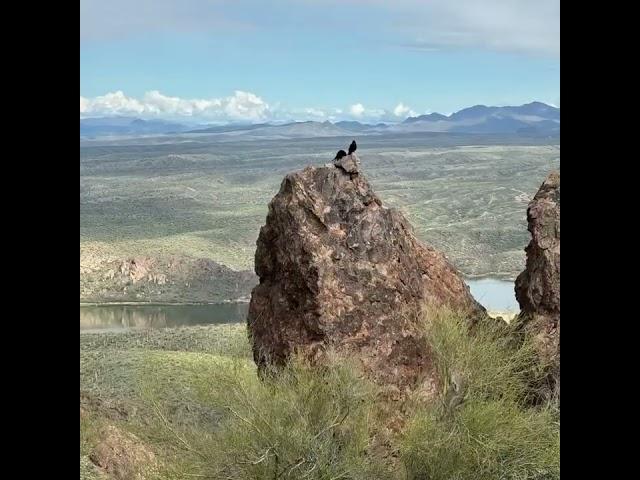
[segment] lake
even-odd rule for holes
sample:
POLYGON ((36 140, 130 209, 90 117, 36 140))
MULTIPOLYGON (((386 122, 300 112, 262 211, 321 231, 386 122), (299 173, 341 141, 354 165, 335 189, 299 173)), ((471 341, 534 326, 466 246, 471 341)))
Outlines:
POLYGON ((92 305, 80 306, 80 332, 115 331, 121 331, 133 329, 163 328, 170 327, 245 322, 248 309, 248 303, 228 303, 226 304, 170 305, 92 305))
MULTIPOLYGON (((247 319, 248 303, 228 303, 224 304, 175 305, 86 305, 80 307, 80 332, 121 331, 133 329, 158 328, 243 322, 247 319)), ((514 295, 514 282, 487 278, 485 279, 470 279, 466 280, 474 297, 490 311, 517 313, 520 310, 514 295)))
POLYGON ((515 297, 514 282, 487 278, 482 279, 466 279, 465 282, 469 285, 471 292, 475 299, 485 307, 489 311, 516 313, 520 310, 519 305, 515 297))

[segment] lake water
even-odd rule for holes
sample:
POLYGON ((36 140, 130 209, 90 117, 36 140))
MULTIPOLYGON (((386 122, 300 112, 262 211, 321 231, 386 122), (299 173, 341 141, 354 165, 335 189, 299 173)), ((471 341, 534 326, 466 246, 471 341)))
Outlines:
POLYGON ((487 278, 484 279, 469 279, 465 280, 469 286, 472 294, 477 301, 490 311, 517 313, 520 309, 515 297, 514 282, 487 278))
POLYGON ((134 329, 163 328, 167 327, 188 326, 227 323, 245 322, 249 304, 236 303, 234 304, 181 305, 94 305, 80 307, 80 331, 116 331, 134 329))
MULTIPOLYGON (((249 304, 243 303, 231 304, 185 305, 112 305, 80 306, 80 332, 115 331, 122 331, 132 329, 159 328, 241 322, 245 322, 249 304)), ((509 312, 515 313, 520 310, 515 297, 513 282, 486 278, 485 279, 466 280, 474 297, 489 311, 509 312)))

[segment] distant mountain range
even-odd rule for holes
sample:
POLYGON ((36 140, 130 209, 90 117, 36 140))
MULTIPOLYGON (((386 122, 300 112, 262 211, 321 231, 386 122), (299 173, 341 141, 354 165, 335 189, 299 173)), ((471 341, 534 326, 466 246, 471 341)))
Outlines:
POLYGON ((475 133, 522 133, 559 134, 560 128, 560 109, 540 102, 534 102, 519 106, 491 107, 479 105, 464 109, 447 116, 436 113, 408 118, 399 126, 399 130, 442 132, 475 133))
POLYGON ((193 129, 195 127, 158 119, 146 120, 136 118, 119 116, 118 117, 89 118, 80 120, 80 137, 108 136, 155 134, 178 133, 193 129))
POLYGON ((363 135, 375 135, 391 133, 448 132, 454 133, 489 134, 560 135, 560 109, 540 102, 534 102, 520 106, 494 107, 479 105, 463 109, 448 116, 435 113, 408 118, 400 123, 391 124, 379 123, 374 125, 352 121, 325 122, 309 121, 280 124, 263 123, 259 124, 232 124, 220 126, 206 126, 197 128, 179 123, 160 120, 144 120, 126 117, 80 119, 80 136, 86 138, 105 136, 146 135, 178 133, 219 135, 260 139, 325 137, 363 135))

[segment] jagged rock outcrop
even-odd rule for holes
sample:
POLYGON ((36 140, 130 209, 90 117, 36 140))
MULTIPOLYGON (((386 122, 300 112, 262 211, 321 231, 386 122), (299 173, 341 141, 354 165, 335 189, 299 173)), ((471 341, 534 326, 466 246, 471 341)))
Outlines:
POLYGON ((519 318, 526 330, 534 335, 540 356, 543 362, 549 365, 548 383, 542 389, 545 396, 559 397, 560 365, 560 173, 555 171, 548 176, 529 205, 527 212, 528 226, 532 238, 526 249, 526 269, 517 277, 515 287, 516 297, 520 305, 521 311, 519 318))
POLYGON ((427 305, 467 309, 471 317, 484 316, 484 309, 472 297, 466 284, 441 253, 419 241, 402 213, 384 206, 358 168, 358 158, 354 155, 323 167, 310 167, 286 175, 279 191, 269 205, 269 213, 258 239, 254 264, 261 283, 253 289, 248 316, 248 326, 253 345, 254 359, 260 368, 269 363, 282 364, 294 350, 312 359, 319 359, 327 346, 361 360, 366 372, 377 382, 403 390, 414 387, 419 380, 427 391, 435 386, 433 367, 420 326, 421 313, 427 305))
POLYGON ((257 278, 251 271, 236 271, 206 258, 196 258, 180 255, 163 255, 127 257, 98 257, 87 255, 81 255, 80 272, 80 302, 207 302, 247 301, 251 290, 257 282, 257 278))

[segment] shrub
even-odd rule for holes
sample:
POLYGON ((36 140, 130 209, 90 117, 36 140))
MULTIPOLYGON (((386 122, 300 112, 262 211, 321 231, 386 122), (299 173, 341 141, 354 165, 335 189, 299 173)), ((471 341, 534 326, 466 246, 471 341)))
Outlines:
POLYGON ((443 398, 447 398, 451 376, 458 375, 465 379, 461 402, 453 406, 445 402, 417 408, 410 420, 401 442, 401 458, 407 469, 408 478, 418 480, 509 479, 513 480, 559 478, 559 424, 552 409, 545 406, 536 409, 527 407, 528 386, 531 377, 538 374, 533 346, 527 338, 522 342, 513 341, 509 326, 495 323, 479 323, 470 332, 468 323, 463 315, 448 311, 442 311, 429 317, 433 320, 427 325, 429 344, 435 356, 436 365, 443 380, 443 398))
POLYGON ((222 413, 223 417, 213 432, 205 435, 192 429, 176 433, 185 450, 195 453, 192 457, 200 475, 237 480, 287 478, 330 479, 375 479, 391 478, 388 466, 371 454, 373 433, 378 425, 375 406, 375 387, 357 374, 357 368, 350 364, 334 365, 323 369, 311 368, 300 360, 294 360, 277 372, 266 373, 260 381, 255 373, 238 363, 235 368, 220 369, 209 380, 209 388, 200 389, 200 393, 209 405, 222 413))

